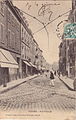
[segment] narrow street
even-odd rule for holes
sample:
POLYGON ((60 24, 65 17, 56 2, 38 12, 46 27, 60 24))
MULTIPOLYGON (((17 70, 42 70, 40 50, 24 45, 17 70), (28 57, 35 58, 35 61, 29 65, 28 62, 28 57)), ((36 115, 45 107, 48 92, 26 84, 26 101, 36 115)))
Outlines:
POLYGON ((17 110, 22 110, 20 111, 24 110, 27 111, 25 110, 32 111, 49 111, 49 112, 54 110, 59 111, 59 110, 68 111, 66 110, 71 111, 75 110, 75 92, 73 91, 68 90, 68 89, 56 76, 55 81, 55 87, 51 87, 49 83, 50 83, 50 79, 48 77, 44 76, 39 76, 39 77, 29 80, 23 84, 21 84, 21 85, 2 94, 0 94, 0 110, 6 111, 17 110))

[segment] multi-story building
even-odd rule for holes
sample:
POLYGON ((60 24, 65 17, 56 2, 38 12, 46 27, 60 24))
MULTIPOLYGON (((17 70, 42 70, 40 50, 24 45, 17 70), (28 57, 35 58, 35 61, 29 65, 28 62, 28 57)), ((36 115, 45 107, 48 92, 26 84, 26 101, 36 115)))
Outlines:
MULTIPOLYGON (((21 57, 20 59, 21 53, 21 37, 20 30, 21 18, 18 13, 16 9, 14 7, 12 3, 12 2, 7 0, 6 4, 7 6, 7 11, 6 15, 8 15, 6 17, 7 21, 6 19, 7 35, 8 36, 7 39, 8 39, 7 42, 7 47, 8 49, 11 53, 14 58, 17 62, 19 67, 19 69, 17 69, 17 74, 18 76, 16 77, 21 78, 22 73, 21 72, 21 57)), ((15 75, 16 73, 16 69, 15 71, 10 69, 11 72, 12 70, 15 75)), ((13 77, 15 76, 12 74, 13 77)), ((15 79, 15 78, 12 78, 14 79, 15 79)))
POLYGON ((0 1, 0 47, 2 47, 6 48, 7 46, 6 32, 6 4, 5 6, 4 2, 0 1))
MULTIPOLYGON (((68 44, 69 48, 69 64, 70 68, 69 66, 70 77, 76 77, 76 40, 72 39, 69 41, 69 46, 68 44)), ((68 20, 71 24, 76 23, 76 0, 72 0, 72 9, 69 15, 69 16, 68 20)))
MULTIPOLYGON (((70 40, 66 41, 66 67, 68 74, 68 76, 74 78, 76 75, 76 71, 75 73, 76 69, 76 50, 75 52, 76 48, 76 40, 75 40, 71 38, 70 40)), ((72 0, 72 9, 69 15, 68 19, 68 23, 71 24, 76 23, 76 0, 72 0)))
MULTIPOLYGON (((76 75, 76 40, 71 38, 72 39, 66 39, 63 37, 62 45, 61 48, 61 52, 63 48, 63 51, 65 51, 65 59, 64 61, 63 61, 64 60, 59 60, 62 61, 61 67, 62 68, 63 68, 63 65, 65 66, 66 66, 65 69, 61 69, 63 70, 64 73, 68 75, 68 77, 70 77, 74 78, 76 75), (65 49, 64 49, 63 45, 64 45, 65 42, 65 49), (64 64, 64 62, 65 60, 65 65, 64 64)), ((65 27, 70 24, 76 23, 76 0, 72 0, 72 9, 69 15, 67 23, 66 22, 65 27)), ((61 55, 62 59, 64 57, 64 53, 63 55, 64 52, 62 53, 61 55)))
POLYGON ((41 62, 42 51, 39 47, 37 43, 33 37, 32 32, 28 27, 26 24, 26 20, 25 22, 26 19, 21 11, 16 7, 15 8, 19 13, 22 19, 21 22, 21 52, 22 66, 22 76, 24 77, 30 74, 32 74, 37 73, 38 69, 39 71, 41 67, 41 64, 42 60, 41 62))
POLYGON ((35 40, 34 39, 34 44, 35 48, 34 46, 35 50, 35 59, 34 63, 37 67, 38 70, 38 50, 39 46, 35 40))
MULTIPOLYGON (((6 35, 6 6, 1 0, 0 2, 0 50, 2 46, 2 48, 5 48, 7 44, 6 35)), ((1 53, 1 49, 0 52, 0 57, 1 61, 0 59, 0 75, 1 77, 2 75, 2 78, 0 77, 0 81, 0 85, 4 83, 3 82, 5 78, 6 77, 3 77, 4 76, 6 76, 4 75, 8 72, 8 70, 5 70, 6 72, 5 74, 4 73, 3 75, 4 70, 4 67, 1 67, 2 62, 3 60, 1 58, 2 58, 1 53)), ((8 77, 8 76, 7 75, 7 77, 8 77)))
POLYGON ((32 67, 33 65, 32 69, 32 73, 34 74, 37 73, 37 68, 38 56, 38 45, 34 38, 32 40, 31 53, 32 57, 31 55, 31 62, 33 63, 32 67))
POLYGON ((35 39, 33 39, 34 43, 34 54, 33 52, 34 56, 34 65, 35 65, 34 69, 34 73, 38 73, 39 71, 38 63, 39 61, 39 57, 38 50, 39 46, 35 39))
POLYGON ((7 0, 5 1, 7 2, 0 2, 0 34, 1 32, 0 37, 0 57, 1 55, 0 68, 1 76, 4 76, 0 78, 4 80, 0 80, 2 81, 0 84, 4 84, 4 87, 6 83, 10 81, 18 78, 21 77, 21 71, 20 58, 21 50, 20 46, 21 42, 20 39, 21 41, 20 34, 20 17, 17 12, 14 8, 14 7, 11 1, 7 0))
POLYGON ((29 41, 29 37, 28 39, 29 35, 28 32, 26 28, 27 28, 26 24, 22 21, 21 26, 21 53, 22 67, 22 76, 25 77, 29 75, 30 73, 30 69, 31 65, 29 64, 30 56, 30 50, 29 41), (23 23, 24 23, 24 24, 23 25, 23 23))
POLYGON ((41 68, 44 72, 46 69, 46 61, 44 57, 42 55, 42 68, 41 68))
POLYGON ((62 74, 63 75, 67 74, 66 73, 66 41, 64 41, 60 43, 59 48, 59 70, 62 74))
POLYGON ((40 72, 42 65, 42 52, 43 52, 39 47, 38 45, 37 51, 37 55, 36 55, 38 59, 37 60, 37 68, 40 72))
POLYGON ((28 26, 27 22, 25 18, 21 12, 18 8, 14 6, 11 0, 7 0, 3 2, 2 0, 0 3, 0 77, 1 75, 0 81, 0 85, 2 85, 6 86, 6 83, 19 78, 23 78, 29 75, 33 75, 35 73, 39 73, 42 68, 44 69, 46 65, 46 62, 42 54, 42 50, 39 47, 39 46, 33 37, 31 30, 28 27, 28 26))
POLYGON ((35 43, 34 45, 35 41, 34 39, 31 31, 28 27, 25 20, 26 20, 26 19, 22 13, 19 9, 15 7, 18 11, 22 19, 21 22, 21 53, 22 67, 22 76, 25 77, 31 74, 34 74, 35 70, 33 70, 37 68, 36 67, 34 64, 35 60, 35 51, 36 53, 35 47, 35 43))

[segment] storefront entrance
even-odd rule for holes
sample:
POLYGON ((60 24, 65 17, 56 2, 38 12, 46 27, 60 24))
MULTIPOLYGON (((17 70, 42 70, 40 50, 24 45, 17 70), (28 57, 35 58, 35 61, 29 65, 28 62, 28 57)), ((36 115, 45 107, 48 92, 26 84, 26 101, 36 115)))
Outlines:
POLYGON ((10 81, 9 78, 9 69, 7 68, 0 68, 0 85, 3 85, 4 87, 8 85, 6 84, 10 81))

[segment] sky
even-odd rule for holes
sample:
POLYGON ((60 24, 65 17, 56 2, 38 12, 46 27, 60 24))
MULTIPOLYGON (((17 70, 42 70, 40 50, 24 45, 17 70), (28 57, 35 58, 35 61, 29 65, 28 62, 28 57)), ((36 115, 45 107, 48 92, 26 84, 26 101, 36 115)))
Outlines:
POLYGON ((39 46, 43 51, 43 55, 48 63, 52 64, 53 62, 57 62, 59 59, 59 45, 61 41, 60 37, 57 36, 57 34, 62 35, 64 29, 63 29, 64 27, 63 26, 65 22, 68 18, 69 12, 66 12, 72 9, 71 8, 72 4, 71 0, 65 1, 45 1, 47 0, 43 1, 42 0, 40 1, 33 1, 29 0, 31 1, 23 0, 19 1, 13 0, 13 4, 19 8, 21 10, 29 14, 27 15, 28 14, 23 13, 23 14, 26 18, 27 22, 28 20, 29 27, 32 31, 33 35, 35 39, 39 45, 39 46), (45 28, 40 31, 37 30, 41 29, 44 25, 47 27, 45 28), (58 28, 57 25, 60 23, 61 23, 58 28), (60 15, 62 15, 61 17, 57 17, 60 15), (47 25, 50 21, 51 23, 48 25, 47 25), (31 16, 29 16, 30 13, 31 16), (64 14, 65 13, 67 14, 64 14))

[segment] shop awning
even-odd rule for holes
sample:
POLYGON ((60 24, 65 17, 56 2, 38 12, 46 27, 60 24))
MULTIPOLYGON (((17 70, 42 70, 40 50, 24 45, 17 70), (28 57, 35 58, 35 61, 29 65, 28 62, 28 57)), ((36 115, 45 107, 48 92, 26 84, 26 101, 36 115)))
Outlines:
POLYGON ((31 66, 27 61, 23 61, 26 65, 31 66))
POLYGON ((30 62, 29 62, 32 67, 37 68, 37 67, 30 62))
POLYGON ((0 48, 0 67, 4 67, 13 68, 18 68, 18 64, 11 54, 10 52, 0 48))

